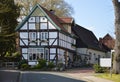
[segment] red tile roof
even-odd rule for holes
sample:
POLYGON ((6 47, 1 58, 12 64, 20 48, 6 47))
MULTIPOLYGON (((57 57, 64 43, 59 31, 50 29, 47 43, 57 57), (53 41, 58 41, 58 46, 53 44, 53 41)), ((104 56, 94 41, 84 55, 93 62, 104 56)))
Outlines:
POLYGON ((67 32, 67 30, 62 26, 61 22, 64 23, 65 23, 65 22, 61 20, 61 19, 51 12, 41 6, 40 6, 47 14, 52 20, 55 24, 61 28, 61 30, 67 32))
POLYGON ((61 21, 62 19, 61 23, 66 23, 71 24, 73 22, 73 18, 69 17, 60 17, 61 21), (65 22, 62 22, 63 21, 65 22))

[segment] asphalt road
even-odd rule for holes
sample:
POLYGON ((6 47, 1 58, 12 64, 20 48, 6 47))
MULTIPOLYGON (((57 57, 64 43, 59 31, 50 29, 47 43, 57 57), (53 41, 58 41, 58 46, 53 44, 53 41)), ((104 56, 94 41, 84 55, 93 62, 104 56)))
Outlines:
POLYGON ((19 81, 19 77, 20 73, 16 71, 9 71, 11 70, 7 71, 0 70, 0 82, 18 82, 19 81))
POLYGON ((20 82, 84 82, 86 81, 78 80, 66 77, 53 74, 47 73, 33 72, 23 72, 22 74, 21 72, 20 82))

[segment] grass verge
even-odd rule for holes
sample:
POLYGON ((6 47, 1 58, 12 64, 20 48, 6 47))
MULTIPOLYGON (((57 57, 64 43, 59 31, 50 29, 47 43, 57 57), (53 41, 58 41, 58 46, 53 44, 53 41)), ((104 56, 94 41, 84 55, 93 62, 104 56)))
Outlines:
POLYGON ((94 76, 98 77, 103 78, 110 80, 112 80, 114 82, 120 82, 120 74, 115 75, 117 74, 112 74, 112 78, 111 75, 107 73, 102 73, 104 74, 98 74, 94 76))

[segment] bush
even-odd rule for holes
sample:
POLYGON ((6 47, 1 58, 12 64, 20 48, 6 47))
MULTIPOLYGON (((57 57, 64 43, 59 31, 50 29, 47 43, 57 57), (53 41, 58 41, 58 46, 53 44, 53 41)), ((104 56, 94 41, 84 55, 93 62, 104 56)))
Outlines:
POLYGON ((48 64, 48 68, 54 68, 55 66, 53 62, 49 62, 48 64))
POLYGON ((41 65, 40 64, 38 64, 36 65, 31 69, 41 69, 41 65))
POLYGON ((21 66, 21 65, 29 63, 26 61, 28 60, 21 60, 19 63, 18 67, 20 70, 21 66))
POLYGON ((29 65, 27 64, 22 64, 21 67, 22 70, 26 70, 29 69, 29 65))
POLYGON ((38 63, 41 67, 42 68, 46 67, 46 60, 42 59, 40 59, 39 58, 38 63))
POLYGON ((62 63, 58 63, 58 65, 57 66, 59 71, 61 71, 65 70, 65 65, 62 63))
POLYGON ((93 67, 95 72, 96 73, 102 73, 106 72, 106 68, 102 67, 99 66, 101 65, 96 64, 95 63, 93 67))

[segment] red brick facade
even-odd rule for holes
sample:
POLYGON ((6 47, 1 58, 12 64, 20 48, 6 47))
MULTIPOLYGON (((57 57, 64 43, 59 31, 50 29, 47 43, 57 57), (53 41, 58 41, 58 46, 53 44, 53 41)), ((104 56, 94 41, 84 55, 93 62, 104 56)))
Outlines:
POLYGON ((113 49, 114 49, 115 41, 115 39, 108 34, 106 34, 103 38, 99 38, 99 41, 108 47, 108 48, 113 49))

